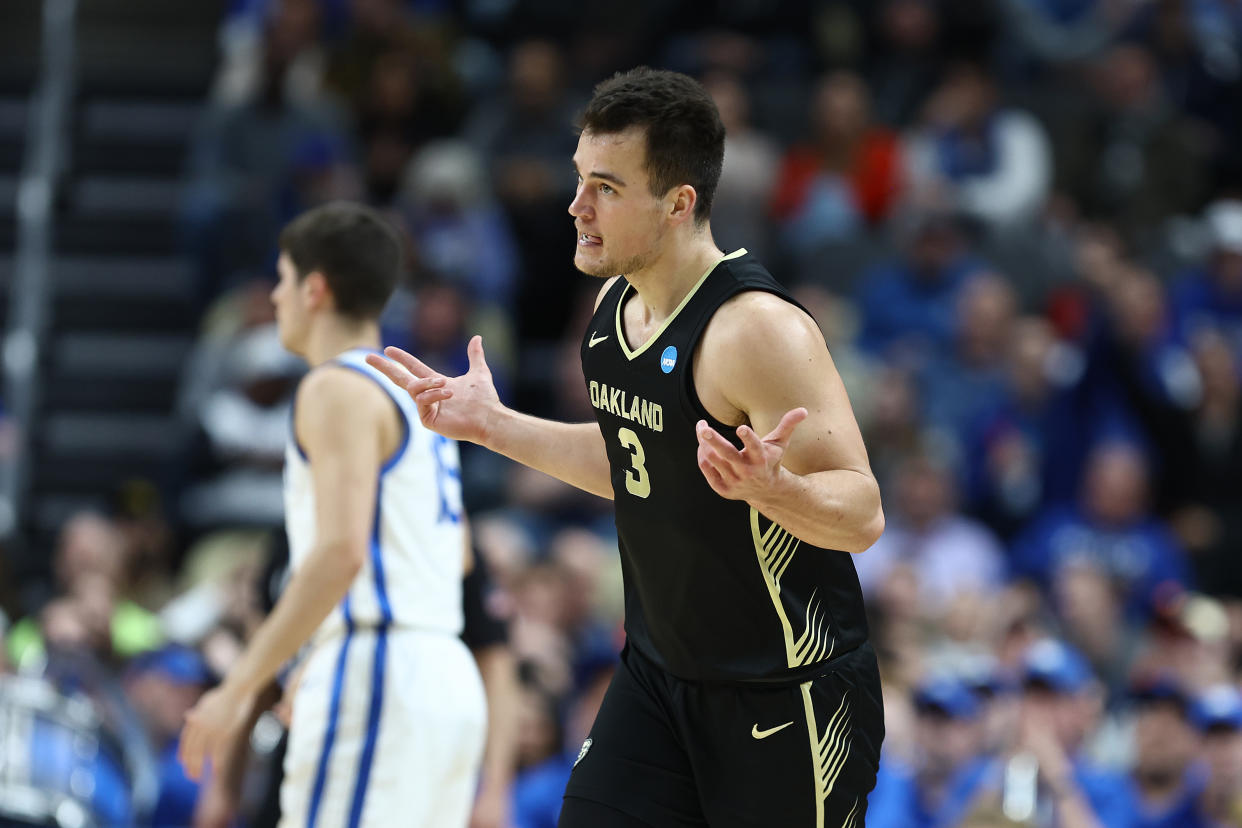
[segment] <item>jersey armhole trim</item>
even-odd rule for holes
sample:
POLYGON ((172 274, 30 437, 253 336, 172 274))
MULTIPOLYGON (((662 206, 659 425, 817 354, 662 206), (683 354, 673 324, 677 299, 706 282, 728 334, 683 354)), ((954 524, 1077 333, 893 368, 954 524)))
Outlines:
MULTIPOLYGON (((403 436, 400 443, 393 453, 382 465, 379 474, 383 475, 395 466, 403 456, 410 442, 412 429, 406 412, 399 401, 392 392, 385 388, 381 380, 362 368, 344 361, 336 360, 334 364, 355 372, 369 379, 376 384, 385 395, 395 406, 403 427, 403 436)), ((297 443, 295 432, 295 444, 297 443)))

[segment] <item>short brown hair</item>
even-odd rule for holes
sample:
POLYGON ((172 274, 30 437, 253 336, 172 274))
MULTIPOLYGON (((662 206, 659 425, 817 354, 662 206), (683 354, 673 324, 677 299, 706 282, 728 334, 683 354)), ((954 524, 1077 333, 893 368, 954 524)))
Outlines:
POLYGON ((344 316, 360 320, 378 318, 396 286, 401 266, 401 245, 394 230, 375 210, 357 203, 337 201, 307 211, 288 224, 279 235, 279 247, 292 260, 299 282, 315 270, 322 273, 333 295, 337 312, 344 316))
POLYGON ((688 184, 696 190, 695 220, 700 224, 708 219, 723 163, 725 130, 714 102, 699 82, 681 73, 640 67, 611 78, 599 84, 580 119, 581 131, 597 134, 614 134, 633 127, 643 128, 646 136, 646 165, 652 194, 658 196, 681 184, 688 184))

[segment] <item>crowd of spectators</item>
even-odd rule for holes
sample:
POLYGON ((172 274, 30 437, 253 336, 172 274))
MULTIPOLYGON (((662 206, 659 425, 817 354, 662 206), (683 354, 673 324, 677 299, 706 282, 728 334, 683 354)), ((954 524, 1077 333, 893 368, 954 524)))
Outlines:
MULTIPOLYGON (((444 372, 463 372, 467 336, 482 332, 503 399, 529 412, 573 421, 591 418, 576 354, 597 286, 571 268, 574 113, 606 74, 643 62, 690 72, 706 83, 730 132, 712 226, 721 249, 750 248, 815 313, 852 399, 885 500, 888 531, 856 561, 882 669, 888 734, 868 826, 1101 825, 1105 828, 1242 825, 1242 203, 1242 5, 1234 0, 931 0, 589 4, 388 0, 235 0, 220 30, 221 63, 187 162, 181 242, 197 273, 204 324, 179 397, 185 451, 167 481, 118 483, 110 513, 77 514, 64 525, 47 583, 2 585, 11 623, 0 665, 15 673, 94 668, 116 731, 143 745, 130 801, 160 825, 189 824, 197 795, 170 752, 180 715, 228 664, 280 586, 280 467, 292 391, 302 368, 280 352, 269 302, 278 227, 302 210, 335 198, 361 199, 383 209, 406 234, 409 270, 385 317, 384 336, 444 372)), ((465 446, 463 480, 480 560, 490 575, 485 608, 505 623, 520 670, 516 774, 500 827, 548 828, 622 641, 619 571, 609 503, 465 446)), ((244 799, 250 825, 272 804, 260 773, 244 799)), ((272 754, 276 719, 254 750, 272 754)))

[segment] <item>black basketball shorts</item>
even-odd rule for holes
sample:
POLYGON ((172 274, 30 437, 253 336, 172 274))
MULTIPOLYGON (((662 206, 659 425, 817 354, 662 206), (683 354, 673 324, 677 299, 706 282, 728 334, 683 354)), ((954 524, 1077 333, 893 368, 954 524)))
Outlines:
MULTIPOLYGON (((875 782, 884 727, 878 672, 872 647, 865 645, 826 664, 827 673, 800 684, 768 686, 691 682, 672 677, 631 647, 627 647, 567 785, 565 796, 600 803, 657 828, 824 828, 859 828, 864 825, 868 794, 875 782)), ((563 817, 559 828, 593 828, 563 817)))

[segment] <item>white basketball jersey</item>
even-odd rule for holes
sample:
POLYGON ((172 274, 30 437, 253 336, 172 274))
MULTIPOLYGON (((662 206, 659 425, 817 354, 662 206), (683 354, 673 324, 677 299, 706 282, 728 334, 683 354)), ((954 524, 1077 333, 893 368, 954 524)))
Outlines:
MULTIPOLYGON (((464 533, 458 444, 423 427, 412 399, 364 361, 367 351, 359 349, 340 354, 333 362, 368 376, 394 401, 404 422, 405 435, 395 453, 383 463, 376 486, 376 509, 372 525, 369 554, 345 598, 317 630, 315 640, 350 631, 359 626, 396 626, 457 636, 463 625, 461 586, 465 538, 464 533)), ((315 501, 309 463, 296 438, 291 421, 284 481, 284 495, 291 564, 294 571, 300 567, 315 543, 315 501)))

